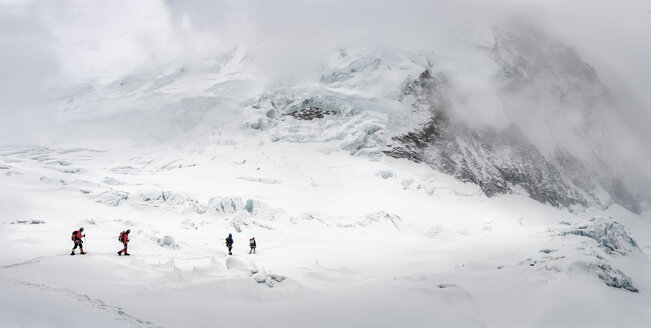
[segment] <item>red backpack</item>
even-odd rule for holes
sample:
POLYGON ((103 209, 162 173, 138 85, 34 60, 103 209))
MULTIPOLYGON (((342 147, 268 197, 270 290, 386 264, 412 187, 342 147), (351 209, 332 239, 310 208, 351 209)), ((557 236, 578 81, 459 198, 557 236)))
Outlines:
POLYGON ((122 231, 119 235, 118 239, 121 243, 122 242, 124 241, 124 237, 125 231, 122 231))

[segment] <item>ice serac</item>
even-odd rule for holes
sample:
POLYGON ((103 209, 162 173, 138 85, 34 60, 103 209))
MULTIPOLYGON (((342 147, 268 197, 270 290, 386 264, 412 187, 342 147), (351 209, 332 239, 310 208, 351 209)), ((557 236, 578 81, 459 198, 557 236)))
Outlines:
POLYGON ((504 127, 471 124, 455 112, 455 87, 445 73, 435 73, 433 67, 423 71, 418 78, 408 82, 402 90, 402 101, 410 104, 412 112, 419 116, 426 112, 426 121, 418 128, 392 137, 392 142, 384 153, 390 156, 425 163, 462 181, 477 184, 487 196, 525 191, 532 199, 558 207, 571 208, 593 205, 605 207, 616 203, 635 213, 640 213, 640 198, 630 191, 630 183, 619 173, 610 157, 618 155, 616 147, 604 137, 614 128, 609 111, 614 104, 606 86, 600 81, 594 69, 582 60, 574 50, 532 28, 496 29, 494 45, 485 52, 500 68, 493 78, 499 87, 498 93, 510 122, 504 127))

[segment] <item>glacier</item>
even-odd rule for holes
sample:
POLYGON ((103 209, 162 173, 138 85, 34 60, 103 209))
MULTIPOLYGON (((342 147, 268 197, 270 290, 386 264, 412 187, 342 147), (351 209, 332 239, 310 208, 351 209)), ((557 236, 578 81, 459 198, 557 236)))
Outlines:
POLYGON ((648 179, 625 160, 623 144, 636 148, 640 142, 616 110, 625 103, 596 68, 573 47, 533 26, 509 23, 482 32, 482 38, 455 38, 436 47, 402 47, 367 42, 343 43, 323 58, 317 68, 282 80, 265 70, 264 54, 245 44, 193 60, 148 66, 115 79, 96 79, 57 86, 61 94, 47 106, 57 117, 44 143, 29 145, 0 140, 0 235, 6 242, 0 258, 0 327, 212 327, 216 325, 254 325, 293 327, 373 326, 552 327, 612 326, 645 327, 651 320, 651 263, 647 255, 651 249, 648 179), (85 227, 87 256, 69 256, 70 230, 85 227), (117 233, 131 228, 130 257, 118 257, 117 233), (230 257, 223 240, 230 232, 236 241, 230 257), (248 254, 250 237, 258 240, 257 254, 248 254))

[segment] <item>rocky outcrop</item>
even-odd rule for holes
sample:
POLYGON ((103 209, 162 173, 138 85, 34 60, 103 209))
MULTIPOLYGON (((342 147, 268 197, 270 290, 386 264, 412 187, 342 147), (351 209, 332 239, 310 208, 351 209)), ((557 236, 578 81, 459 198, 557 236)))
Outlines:
POLYGON ((316 107, 307 107, 300 110, 296 110, 286 114, 296 119, 303 120, 307 120, 320 119, 325 117, 325 115, 334 115, 337 113, 333 110, 323 109, 316 107))
POLYGON ((486 195, 490 196, 523 191, 533 199, 559 207, 584 207, 588 205, 607 206, 616 203, 636 213, 641 211, 640 200, 631 190, 628 183, 605 158, 614 152, 603 138, 598 109, 609 104, 608 89, 599 79, 594 68, 582 61, 574 50, 532 28, 496 31, 495 44, 487 51, 501 69, 495 78, 502 86, 501 94, 506 104, 505 109, 512 123, 504 128, 471 126, 455 116, 453 100, 454 88, 443 73, 435 74, 429 69, 403 87, 401 100, 410 104, 414 115, 429 118, 421 126, 411 131, 392 137, 392 142, 384 152, 388 156, 426 163, 439 171, 449 174, 462 181, 477 184, 486 195), (526 128, 543 125, 555 145, 552 151, 543 152, 526 128), (589 154, 578 157, 565 147, 569 143, 582 149, 590 149, 589 154), (513 108, 520 102, 508 100, 517 97, 528 108, 513 108))
POLYGON ((502 130, 487 127, 480 129, 473 129, 461 122, 452 122, 449 117, 450 102, 447 98, 447 88, 444 76, 435 77, 428 71, 424 71, 418 79, 406 85, 404 95, 413 97, 413 107, 415 111, 429 111, 432 119, 420 129, 393 137, 393 143, 384 153, 392 157, 409 159, 416 162, 425 162, 440 171, 449 174, 462 181, 477 184, 488 197, 523 190, 533 199, 556 206, 568 207, 575 204, 586 205, 586 201, 579 189, 565 181, 562 175, 526 138, 514 124, 502 130))

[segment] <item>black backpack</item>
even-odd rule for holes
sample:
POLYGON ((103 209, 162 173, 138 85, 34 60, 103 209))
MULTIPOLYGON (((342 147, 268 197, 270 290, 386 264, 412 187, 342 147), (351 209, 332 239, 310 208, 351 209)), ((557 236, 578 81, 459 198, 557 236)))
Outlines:
POLYGON ((124 231, 120 233, 118 239, 121 243, 122 242, 124 241, 124 236, 125 232, 124 231))
POLYGON ((78 232, 77 230, 76 230, 72 232, 72 236, 71 237, 72 241, 75 241, 75 238, 78 232))

